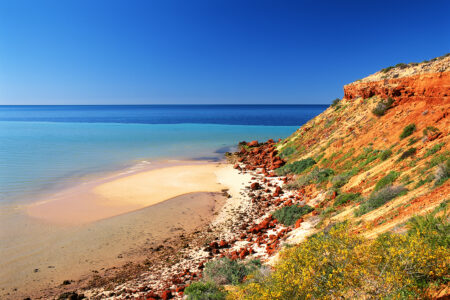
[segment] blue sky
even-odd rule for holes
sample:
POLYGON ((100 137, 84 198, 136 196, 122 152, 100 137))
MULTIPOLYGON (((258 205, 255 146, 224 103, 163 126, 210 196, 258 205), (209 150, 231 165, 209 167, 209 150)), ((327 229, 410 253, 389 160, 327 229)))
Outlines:
POLYGON ((306 1, 184 0, 139 1, 91 0, 40 1, 36 0, 0 0, 0 104, 326 104, 343 95, 343 85, 372 74, 381 68, 401 62, 418 62, 450 52, 450 1, 344 1, 306 1))

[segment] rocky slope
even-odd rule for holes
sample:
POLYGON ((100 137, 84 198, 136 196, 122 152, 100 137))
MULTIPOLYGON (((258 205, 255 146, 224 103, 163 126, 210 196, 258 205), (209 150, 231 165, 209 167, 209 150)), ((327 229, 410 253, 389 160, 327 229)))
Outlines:
POLYGON ((318 187, 313 185, 305 186, 312 189, 312 193, 328 192, 336 195, 347 193, 360 193, 362 197, 369 197, 374 191, 377 182, 390 172, 396 172, 391 184, 402 185, 408 192, 371 211, 355 219, 353 212, 360 206, 358 202, 343 203, 337 206, 331 201, 322 205, 334 211, 328 221, 349 219, 355 222, 366 235, 372 236, 391 229, 405 221, 413 215, 426 213, 450 198, 450 186, 443 173, 448 172, 449 149, 450 75, 450 56, 446 55, 428 62, 398 66, 385 69, 359 81, 344 86, 344 98, 321 114, 303 126, 278 146, 279 153, 284 154, 289 164, 307 158, 314 158, 319 168, 329 169, 333 174, 326 186, 318 187), (388 102, 387 98, 391 98, 389 107, 380 117, 373 113, 375 108, 388 102), (402 133, 409 124, 411 129, 410 135, 403 137, 402 133), (339 174, 343 178, 341 184, 331 183, 339 174))

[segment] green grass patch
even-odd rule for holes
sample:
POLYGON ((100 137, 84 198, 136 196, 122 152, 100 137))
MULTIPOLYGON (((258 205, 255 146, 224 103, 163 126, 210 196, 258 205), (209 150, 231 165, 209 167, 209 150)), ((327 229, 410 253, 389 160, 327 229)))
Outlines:
POLYGON ((285 175, 291 173, 295 174, 299 174, 301 173, 312 166, 316 164, 315 160, 311 158, 306 158, 308 159, 303 159, 299 161, 296 161, 292 163, 285 165, 275 170, 275 172, 279 175, 285 175))
POLYGON ((428 157, 434 154, 440 150, 445 144, 444 142, 437 144, 433 146, 433 147, 428 150, 427 151, 424 155, 424 158, 428 157))
POLYGON ((390 156, 392 156, 393 153, 391 149, 389 149, 382 151, 380 154, 380 159, 383 161, 387 160, 390 156))
POLYGON ((198 281, 191 284, 185 289, 184 293, 187 297, 188 300, 222 300, 226 299, 226 293, 224 289, 220 286, 212 282, 206 282, 198 281))
POLYGON ((375 186, 374 191, 377 191, 387 186, 388 185, 390 185, 399 177, 400 173, 394 171, 390 171, 387 175, 380 179, 375 186))
POLYGON ((244 277, 251 273, 257 269, 261 266, 261 262, 258 260, 252 260, 247 262, 236 260, 232 260, 227 257, 223 257, 206 263, 205 268, 203 272, 203 280, 206 282, 212 282, 218 285, 232 284, 235 285, 241 283, 244 277))
POLYGON ((361 194, 359 193, 343 193, 345 194, 338 195, 335 200, 333 206, 339 206, 349 202, 357 201, 361 198, 361 194))
POLYGON ((274 218, 278 220, 281 223, 288 226, 294 225, 296 221, 304 215, 314 210, 313 208, 307 205, 303 206, 295 205, 291 205, 293 206, 286 206, 277 210, 272 214, 274 218))
POLYGON ((355 216, 361 216, 369 212, 382 206, 386 203, 395 198, 406 193, 407 189, 402 186, 393 186, 389 185, 371 194, 371 196, 364 202, 360 206, 355 212, 355 216))
POLYGON ((280 156, 282 158, 287 158, 298 151, 296 149, 295 147, 287 147, 285 148, 281 151, 280 156))
POLYGON ((400 135, 400 139, 403 139, 411 135, 415 132, 416 128, 416 126, 413 122, 405 127, 400 135))

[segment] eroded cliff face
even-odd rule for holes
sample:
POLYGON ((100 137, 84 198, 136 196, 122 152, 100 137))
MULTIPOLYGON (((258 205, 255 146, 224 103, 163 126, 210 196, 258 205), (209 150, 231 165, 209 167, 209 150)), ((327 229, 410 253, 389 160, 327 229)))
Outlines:
MULTIPOLYGON (((403 65, 388 68, 344 87, 345 96, 337 105, 333 106, 298 129, 295 133, 278 145, 277 149, 288 164, 311 158, 316 161, 314 167, 332 174, 328 179, 328 184, 310 184, 302 187, 313 196, 323 194, 330 195, 320 204, 322 209, 337 209, 325 223, 348 220, 355 225, 356 230, 373 237, 403 224, 412 216, 429 212, 442 203, 450 199, 450 180, 437 182, 439 178, 448 178, 448 167, 450 163, 450 56, 446 55, 426 63, 403 65), (408 192, 393 199, 381 206, 357 217, 353 214, 375 191, 376 183, 393 171, 396 177, 390 184, 404 187, 408 192), (360 193, 363 200, 358 203, 348 202, 338 205, 334 204, 334 196, 347 193, 360 193), (390 97, 393 99, 391 106, 381 116, 373 112, 375 107, 390 97), (414 128, 406 138, 401 136, 408 124, 414 128), (336 189, 335 182, 342 179, 342 184, 336 189), (447 177, 443 177, 443 172, 447 172, 447 177)), ((297 184, 305 181, 310 170, 294 175, 290 183, 297 184)))
POLYGON ((358 98, 369 98, 375 96, 383 98, 391 97, 399 102, 421 101, 422 100, 429 102, 450 101, 450 71, 445 72, 422 74, 399 78, 389 79, 385 79, 377 81, 354 83, 344 86, 344 97, 350 100, 358 98))
POLYGON ((450 101, 450 56, 446 56, 427 63, 419 64, 402 65, 388 70, 380 71, 366 78, 344 86, 344 97, 350 100, 355 99, 360 97, 364 99, 376 96, 383 98, 393 97, 397 102, 414 101, 420 101, 424 100, 428 102, 450 101))

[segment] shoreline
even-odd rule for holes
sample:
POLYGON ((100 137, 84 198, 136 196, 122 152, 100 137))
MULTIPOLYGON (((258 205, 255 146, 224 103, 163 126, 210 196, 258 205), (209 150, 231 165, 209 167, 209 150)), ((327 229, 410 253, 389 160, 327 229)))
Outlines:
MULTIPOLYGON (((180 233, 189 234, 201 230, 211 222, 225 202, 224 191, 229 188, 217 182, 215 171, 225 169, 230 169, 229 165, 200 161, 177 161, 173 160, 154 163, 148 168, 134 172, 118 172, 86 184, 81 188, 83 192, 90 188, 111 184, 122 184, 121 180, 135 176, 142 181, 151 179, 162 170, 168 174, 182 170, 189 173, 204 173, 209 176, 210 188, 204 188, 205 184, 190 185, 190 189, 177 190, 174 195, 166 195, 151 203, 145 202, 132 206, 132 210, 118 210, 119 213, 86 222, 61 222, 57 219, 36 218, 28 215, 28 211, 20 210, 21 214, 13 214, 1 220, 3 228, 15 228, 8 231, 0 231, 4 243, 1 250, 0 264, 2 271, 0 275, 0 283, 2 298, 9 299, 41 295, 46 299, 49 295, 46 290, 61 289, 61 282, 69 279, 71 288, 79 284, 85 285, 103 272, 120 273, 118 269, 127 269, 130 265, 135 267, 155 254, 152 249, 158 249, 158 245, 164 245, 167 239, 176 239, 180 233), (64 257, 71 257, 66 262, 64 257), (71 270, 70 265, 77 266, 71 270)), ((47 207, 58 203, 58 210, 53 211, 64 217, 64 209, 70 209, 64 202, 63 197, 55 200, 31 205, 30 207, 47 207)), ((80 185, 58 194, 80 195, 80 185)), ((130 209, 129 205, 122 206, 119 200, 118 207, 130 209)), ((175 181, 183 185, 183 178, 179 178, 175 181)), ((190 181, 195 182, 197 178, 191 176, 190 181)))
MULTIPOLYGON (((182 299, 184 288, 200 278, 204 266, 207 262, 224 256, 233 259, 259 259, 264 263, 271 265, 276 261, 278 252, 283 243, 294 243, 315 232, 315 226, 320 218, 313 213, 304 216, 303 222, 294 226, 284 226, 273 219, 271 213, 278 208, 295 203, 302 205, 307 204, 317 206, 325 199, 324 195, 314 193, 282 190, 281 186, 289 179, 284 176, 276 176, 273 171, 274 167, 285 163, 276 154, 275 143, 271 140, 253 147, 248 151, 244 149, 233 154, 234 165, 229 162, 223 165, 216 173, 219 183, 226 187, 226 198, 209 217, 195 229, 186 233, 171 232, 170 237, 153 246, 132 242, 133 246, 126 249, 134 253, 126 263, 101 268, 93 273, 68 284, 51 284, 32 295, 31 299, 58 299, 62 294, 64 297, 81 295, 90 299, 126 299, 130 298, 145 299, 159 299, 169 295, 175 299, 182 299), (137 253, 146 254, 139 258, 137 253)), ((133 214, 157 207, 170 201, 166 201, 143 209, 79 226, 84 227, 111 222, 119 218, 127 218, 132 221, 127 231, 128 235, 135 234, 139 231, 133 214)), ((29 297, 29 293, 20 296, 29 297)), ((65 280, 58 276, 59 281, 65 280)), ((178 205, 174 211, 179 211, 178 205)))
POLYGON ((138 210, 184 194, 195 192, 220 192, 223 188, 216 184, 214 176, 215 169, 220 168, 221 163, 205 161, 167 160, 151 162, 148 166, 141 168, 132 167, 109 173, 79 184, 61 190, 54 194, 26 206, 26 211, 29 216, 51 224, 66 225, 72 226, 89 223, 138 210), (197 177, 187 176, 191 173, 196 174, 197 177))

